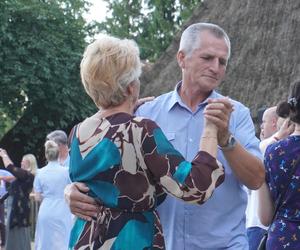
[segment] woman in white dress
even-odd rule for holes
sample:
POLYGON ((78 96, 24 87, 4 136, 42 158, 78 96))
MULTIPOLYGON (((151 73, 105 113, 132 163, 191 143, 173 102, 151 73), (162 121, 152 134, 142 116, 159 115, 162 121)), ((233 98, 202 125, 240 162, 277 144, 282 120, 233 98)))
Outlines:
POLYGON ((39 170, 35 178, 34 185, 35 196, 37 200, 42 200, 39 210, 35 234, 35 250, 51 250, 55 249, 62 250, 68 249, 69 237, 72 226, 72 215, 64 199, 64 189, 66 185, 70 183, 68 168, 62 167, 58 162, 59 149, 57 144, 53 141, 50 140, 45 143, 45 154, 48 164, 43 168, 39 170))

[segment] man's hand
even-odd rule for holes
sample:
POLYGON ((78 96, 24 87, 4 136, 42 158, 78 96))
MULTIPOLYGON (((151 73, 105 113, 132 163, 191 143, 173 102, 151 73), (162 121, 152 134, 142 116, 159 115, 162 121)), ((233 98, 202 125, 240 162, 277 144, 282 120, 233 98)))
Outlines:
POLYGON ((69 205, 72 213, 82 219, 89 221, 97 217, 98 206, 97 205, 96 201, 92 198, 85 194, 89 191, 89 188, 83 183, 75 182, 66 186, 65 190, 64 191, 65 199, 69 205))
POLYGON ((229 122, 231 113, 233 110, 233 106, 231 103, 229 98, 220 98, 216 99, 208 99, 208 104, 205 109, 204 114, 204 115, 208 122, 211 122, 217 126, 218 130, 218 144, 221 146, 227 145, 226 144, 230 135, 229 128, 229 122))
POLYGON ((153 96, 149 96, 151 97, 146 97, 138 99, 138 101, 136 103, 134 110, 134 112, 143 104, 147 102, 152 101, 155 97, 153 96))

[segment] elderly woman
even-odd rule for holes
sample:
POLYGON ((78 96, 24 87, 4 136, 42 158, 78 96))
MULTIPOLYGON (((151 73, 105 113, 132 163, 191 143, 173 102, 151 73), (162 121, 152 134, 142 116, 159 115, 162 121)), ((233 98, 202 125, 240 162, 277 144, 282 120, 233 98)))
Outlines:
POLYGON ((189 203, 202 204, 211 196, 214 190, 224 179, 224 168, 216 161, 217 147, 217 127, 206 119, 204 132, 200 142, 199 151, 192 162, 187 162, 179 152, 173 148, 162 131, 154 121, 140 117, 134 117, 133 112, 139 95, 141 67, 138 48, 133 40, 122 40, 108 36, 104 36, 87 47, 81 63, 81 77, 85 90, 99 108, 98 112, 74 127, 71 137, 71 153, 70 174, 72 181, 83 182, 89 187, 89 195, 97 200, 100 208, 95 220, 87 221, 78 218, 73 228, 69 245, 71 249, 165 249, 163 233, 156 208, 164 199, 167 193, 189 203))
POLYGON ((8 220, 6 234, 7 232, 7 237, 5 249, 8 250, 17 250, 15 249, 30 250, 31 248, 30 225, 30 202, 29 195, 31 191, 33 186, 34 176, 37 168, 37 164, 35 156, 31 154, 24 155, 21 162, 21 168, 16 167, 4 149, 0 149, 0 156, 2 159, 5 167, 16 179, 12 182, 8 191, 9 192, 8 203, 8 220))
POLYGON ((69 237, 72 226, 72 215, 67 204, 65 203, 63 192, 66 185, 70 183, 68 168, 63 167, 59 162, 59 146, 55 141, 48 140, 45 144, 45 156, 48 162, 48 164, 39 171, 34 180, 34 189, 37 199, 42 201, 39 211, 38 216, 35 235, 35 250, 49 250, 53 249, 66 250, 68 249, 69 237))
POLYGON ((266 226, 270 226, 266 244, 266 249, 300 249, 300 159, 300 82, 299 80, 291 84, 289 91, 289 99, 280 103, 277 107, 277 113, 280 117, 289 118, 291 122, 295 124, 295 130, 290 136, 275 142, 267 147, 264 157, 264 161, 266 169, 266 177, 265 182, 259 190, 259 216, 262 223, 266 226))

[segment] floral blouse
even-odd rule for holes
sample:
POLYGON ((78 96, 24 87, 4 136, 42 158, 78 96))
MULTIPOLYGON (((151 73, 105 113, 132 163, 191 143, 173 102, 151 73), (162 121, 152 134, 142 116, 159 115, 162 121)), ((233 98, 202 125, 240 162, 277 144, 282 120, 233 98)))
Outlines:
POLYGON ((212 156, 202 150, 197 154, 192 162, 187 162, 178 151, 174 149, 156 123, 150 120, 132 116, 126 113, 118 113, 105 118, 98 118, 92 117, 79 124, 75 130, 71 144, 70 176, 72 180, 86 183, 90 190, 89 195, 95 198, 101 206, 98 216, 90 222, 77 218, 71 234, 70 249, 129 249, 133 250, 152 249, 165 249, 164 239, 159 217, 155 209, 164 199, 167 193, 187 202, 202 204, 211 196, 214 190, 224 179, 224 169, 212 156))
POLYGON ((267 249, 277 250, 278 249, 300 249, 300 162, 298 161, 295 172, 290 179, 289 172, 291 169, 292 165, 296 164, 297 160, 300 156, 300 136, 289 136, 288 138, 273 144, 268 147, 265 154, 266 178, 274 203, 276 203, 280 194, 286 185, 288 185, 286 193, 283 198, 283 205, 280 206, 275 219, 270 227, 270 231, 267 244, 267 249))

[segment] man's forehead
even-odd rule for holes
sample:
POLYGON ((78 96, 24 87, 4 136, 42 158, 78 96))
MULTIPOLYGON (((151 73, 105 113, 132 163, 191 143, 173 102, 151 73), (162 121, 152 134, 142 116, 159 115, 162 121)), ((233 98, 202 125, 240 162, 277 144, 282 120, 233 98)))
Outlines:
POLYGON ((202 47, 195 49, 196 53, 200 55, 216 57, 221 58, 227 61, 228 61, 229 57, 228 52, 229 54, 228 50, 226 51, 222 49, 218 49, 218 48, 211 46, 207 46, 209 47, 202 47))

